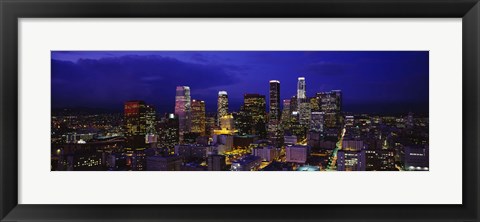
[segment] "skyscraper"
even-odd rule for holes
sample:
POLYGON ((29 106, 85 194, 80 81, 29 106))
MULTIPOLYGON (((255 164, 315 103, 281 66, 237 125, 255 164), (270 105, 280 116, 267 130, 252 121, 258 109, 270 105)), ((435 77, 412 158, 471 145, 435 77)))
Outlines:
POLYGON ((159 135, 160 135, 159 142, 160 147, 167 148, 171 150, 172 150, 175 145, 178 144, 179 136, 179 131, 178 129, 179 125, 178 118, 175 114, 171 113, 170 113, 161 118, 158 128, 160 132, 159 135))
POLYGON ((145 136, 147 128, 147 111, 145 102, 141 101, 129 101, 125 103, 124 108, 125 130, 125 134, 127 137, 136 136, 145 136))
POLYGON ((282 128, 287 131, 290 130, 292 123, 292 117, 291 100, 289 99, 284 99, 283 102, 283 108, 282 112, 281 119, 282 128))
POLYGON ((191 105, 190 88, 187 86, 177 86, 176 89, 175 109, 175 113, 178 117, 179 121, 179 142, 183 144, 184 135, 190 131, 190 119, 191 105))
POLYGON ((205 135, 206 129, 206 119, 205 106, 205 102, 200 100, 197 100, 193 99, 191 105, 191 129, 190 131, 194 133, 198 133, 200 135, 205 135))
POLYGON ((297 96, 295 95, 291 97, 290 102, 290 113, 291 115, 293 111, 294 112, 298 113, 298 103, 297 96))
POLYGON ((219 91, 218 93, 218 97, 217 116, 217 126, 218 124, 219 126, 221 117, 226 116, 228 113, 228 95, 226 91, 219 91))
POLYGON ((310 104, 307 100, 306 95, 306 86, 305 79, 304 77, 300 77, 298 78, 297 91, 297 103, 299 118, 299 123, 302 125, 308 125, 310 120, 310 112, 311 114, 310 104))
POLYGON ((145 162, 145 156, 144 151, 146 147, 146 140, 147 130, 152 130, 150 125, 155 123, 154 115, 152 116, 155 112, 151 106, 147 106, 144 101, 127 101, 124 106, 124 118, 126 142, 125 150, 127 155, 128 161, 127 159, 129 169, 134 170, 144 170, 145 162))
POLYGON ((250 122, 250 134, 254 134, 266 137, 266 103, 264 95, 254 94, 244 94, 244 112, 248 115, 250 122))
POLYGON ((215 118, 216 114, 214 113, 206 113, 206 134, 207 136, 211 136, 213 134, 214 130, 216 127, 216 122, 215 118))
POLYGON ((318 101, 320 104, 320 110, 324 112, 333 112, 337 113, 341 112, 342 100, 342 94, 341 90, 333 90, 329 92, 320 92, 316 94, 317 99, 318 97, 318 101))
POLYGON ((299 104, 306 101, 306 86, 305 79, 304 77, 300 77, 298 78, 297 87, 297 104, 299 104))
POLYGON ((311 131, 318 132, 323 132, 324 118, 323 120, 324 113, 322 112, 312 112, 311 114, 311 118, 309 130, 311 131))
POLYGON ((280 120, 280 81, 276 80, 270 80, 269 85, 270 85, 269 94, 269 112, 270 120, 280 120))
POLYGON ((146 133, 149 134, 156 134, 156 113, 155 108, 151 105, 146 105, 145 110, 146 120, 146 133))

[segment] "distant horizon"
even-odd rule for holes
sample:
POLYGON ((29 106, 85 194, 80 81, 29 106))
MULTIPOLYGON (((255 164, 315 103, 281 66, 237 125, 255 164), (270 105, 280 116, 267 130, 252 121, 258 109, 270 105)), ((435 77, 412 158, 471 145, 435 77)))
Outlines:
POLYGON ((428 92, 429 86, 428 51, 310 51, 157 51, 116 51, 112 52, 94 51, 52 51, 52 109, 88 109, 109 110, 113 112, 121 112, 124 102, 131 100, 141 100, 153 105, 159 113, 173 113, 175 100, 175 86, 180 85, 191 86, 191 98, 206 101, 206 112, 216 112, 218 91, 227 91, 229 98, 229 112, 238 111, 243 101, 243 94, 256 93, 266 96, 268 110, 268 80, 280 80, 281 100, 290 99, 296 92, 297 77, 306 77, 307 96, 311 98, 315 93, 341 89, 343 96, 343 111, 358 114, 399 114, 411 112, 423 115, 428 114, 429 109, 428 92))

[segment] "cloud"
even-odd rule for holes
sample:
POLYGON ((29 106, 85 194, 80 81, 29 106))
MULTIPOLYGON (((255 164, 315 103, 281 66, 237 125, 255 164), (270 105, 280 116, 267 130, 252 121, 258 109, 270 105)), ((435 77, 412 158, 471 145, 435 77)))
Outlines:
POLYGON ((321 62, 315 62, 308 65, 305 71, 312 74, 321 75, 325 75, 334 76, 343 75, 347 73, 346 70, 346 64, 337 63, 333 62, 319 61, 321 62))
POLYGON ((168 57, 153 55, 129 55, 118 57, 112 57, 97 59, 81 59, 76 62, 56 60, 52 58, 52 102, 54 107, 88 104, 95 104, 99 106, 108 106, 114 104, 120 104, 127 100, 135 99, 152 100, 146 102, 157 103, 174 102, 175 88, 179 85, 188 85, 193 90, 200 89, 205 89, 234 84, 240 80, 237 76, 242 68, 229 65, 191 63, 168 57))

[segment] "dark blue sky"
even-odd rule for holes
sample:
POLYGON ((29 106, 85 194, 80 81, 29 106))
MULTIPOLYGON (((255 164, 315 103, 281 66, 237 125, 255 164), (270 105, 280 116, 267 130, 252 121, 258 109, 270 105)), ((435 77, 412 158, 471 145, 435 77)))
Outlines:
POLYGON ((91 108, 117 111, 121 111, 125 100, 142 100, 155 106, 159 112, 174 112, 175 86, 182 85, 190 86, 193 99, 205 100, 208 112, 216 110, 216 98, 219 90, 225 90, 229 93, 230 110, 237 110, 242 103, 244 93, 260 93, 268 96, 268 81, 274 79, 281 81, 281 99, 289 98, 296 94, 297 77, 304 76, 306 80, 308 97, 318 92, 339 89, 343 91, 344 111, 374 113, 405 113, 411 111, 417 113, 428 113, 429 85, 429 53, 425 51, 138 51, 52 51, 52 108, 91 108))

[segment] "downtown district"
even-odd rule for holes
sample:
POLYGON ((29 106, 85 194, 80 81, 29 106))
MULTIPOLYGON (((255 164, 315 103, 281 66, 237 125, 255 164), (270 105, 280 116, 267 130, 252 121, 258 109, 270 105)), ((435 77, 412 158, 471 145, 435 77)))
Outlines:
POLYGON ((83 113, 67 109, 52 115, 51 148, 51 171, 58 171, 315 171, 429 171, 428 116, 414 116, 412 112, 403 115, 359 114, 346 113, 342 109, 342 93, 339 89, 327 92, 316 92, 314 96, 307 98, 306 79, 299 76, 297 83, 297 94, 289 99, 280 100, 280 82, 274 79, 269 82, 268 113, 266 96, 258 94, 244 94, 244 101, 239 110, 229 112, 227 91, 218 91, 217 113, 206 113, 204 101, 191 99, 189 86, 177 86, 174 113, 157 113, 154 107, 142 101, 127 101, 124 105, 124 113, 102 114, 83 113))

